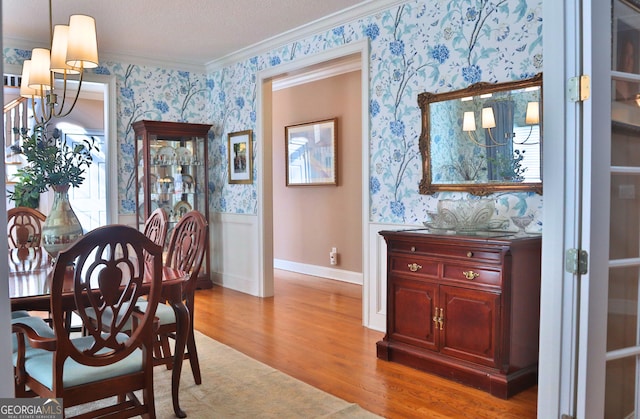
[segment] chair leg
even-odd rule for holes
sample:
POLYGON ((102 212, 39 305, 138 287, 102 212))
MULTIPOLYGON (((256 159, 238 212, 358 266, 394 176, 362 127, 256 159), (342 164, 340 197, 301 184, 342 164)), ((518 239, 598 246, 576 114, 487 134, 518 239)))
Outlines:
POLYGON ((162 353, 161 358, 162 358, 167 369, 172 369, 173 365, 173 359, 168 337, 164 335, 159 336, 162 353))
POLYGON ((154 365, 159 365, 155 361, 161 360, 162 358, 162 351, 161 344, 159 336, 156 335, 155 338, 153 345, 153 353, 154 365))
POLYGON ((197 352, 195 340, 193 330, 189 335, 187 342, 187 356, 190 362, 190 364, 194 378, 195 384, 200 385, 202 381, 197 352))

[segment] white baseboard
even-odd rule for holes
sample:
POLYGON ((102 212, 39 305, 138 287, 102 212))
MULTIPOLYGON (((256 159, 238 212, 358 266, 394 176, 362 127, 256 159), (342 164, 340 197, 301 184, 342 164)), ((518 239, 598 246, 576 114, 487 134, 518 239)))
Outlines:
POLYGON ((284 260, 274 259, 274 268, 309 275, 327 278, 330 279, 362 285, 363 283, 363 274, 355 272, 326 267, 306 264, 284 260))

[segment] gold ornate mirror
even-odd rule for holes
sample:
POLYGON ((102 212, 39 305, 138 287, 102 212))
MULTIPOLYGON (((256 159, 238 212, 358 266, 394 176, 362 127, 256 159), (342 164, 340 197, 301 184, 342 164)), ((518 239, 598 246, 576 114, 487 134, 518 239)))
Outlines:
POLYGON ((542 194, 542 73, 533 78, 496 84, 480 82, 461 90, 437 94, 426 92, 417 95, 422 114, 422 131, 419 142, 423 166, 423 176, 419 188, 420 194, 432 194, 439 191, 465 191, 479 196, 501 191, 531 191, 542 194))

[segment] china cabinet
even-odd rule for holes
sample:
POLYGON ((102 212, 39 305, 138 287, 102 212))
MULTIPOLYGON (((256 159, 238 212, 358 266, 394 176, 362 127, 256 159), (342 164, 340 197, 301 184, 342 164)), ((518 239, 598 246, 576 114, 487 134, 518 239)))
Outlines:
POLYGON ((461 234, 440 234, 424 229, 380 232, 387 244, 387 330, 383 340, 377 343, 377 358, 399 363, 439 375, 488 392, 497 397, 506 398, 537 383, 541 254, 541 235, 519 235, 507 232, 481 232, 461 234))
MULTIPOLYGON (((156 208, 161 207, 166 211, 169 219, 169 230, 167 236, 167 242, 175 225, 185 213, 194 210, 201 212, 208 221, 208 176, 206 164, 208 151, 207 134, 212 125, 173 122, 141 120, 133 123, 136 142, 136 159, 137 163, 136 178, 136 207, 138 228, 143 231, 145 221, 156 208)), ((209 289, 212 285, 209 275, 209 249, 201 267, 197 287, 209 289)))

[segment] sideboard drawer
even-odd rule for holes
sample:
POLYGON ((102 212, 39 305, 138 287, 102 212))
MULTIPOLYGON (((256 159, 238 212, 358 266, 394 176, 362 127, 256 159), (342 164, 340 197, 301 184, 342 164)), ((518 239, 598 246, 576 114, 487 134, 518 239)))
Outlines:
POLYGON ((494 270, 477 268, 472 266, 466 266, 451 264, 445 264, 443 268, 443 279, 469 282, 470 283, 477 283, 500 286, 501 284, 502 275, 500 270, 494 270))
POLYGON ((502 257, 501 249, 495 247, 490 249, 472 246, 467 247, 459 246, 455 246, 439 243, 430 243, 397 241, 390 244, 389 251, 408 252, 423 255, 427 255, 435 257, 466 259, 475 261, 479 261, 487 263, 501 263, 502 257))
POLYGON ((414 273, 434 277, 438 277, 438 269, 440 264, 436 261, 408 255, 395 256, 395 255, 390 258, 390 266, 388 267, 389 271, 407 273, 414 273))

